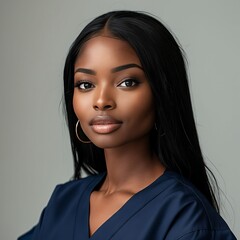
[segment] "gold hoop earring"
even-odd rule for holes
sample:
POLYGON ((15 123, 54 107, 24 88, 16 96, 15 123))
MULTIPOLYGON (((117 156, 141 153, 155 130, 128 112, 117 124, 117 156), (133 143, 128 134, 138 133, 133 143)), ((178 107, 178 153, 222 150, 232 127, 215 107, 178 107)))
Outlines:
POLYGON ((75 132, 78 139, 80 141, 83 143, 91 143, 91 141, 89 140, 86 141, 81 139, 78 134, 78 126, 80 122, 79 120, 78 120, 75 127, 75 132))

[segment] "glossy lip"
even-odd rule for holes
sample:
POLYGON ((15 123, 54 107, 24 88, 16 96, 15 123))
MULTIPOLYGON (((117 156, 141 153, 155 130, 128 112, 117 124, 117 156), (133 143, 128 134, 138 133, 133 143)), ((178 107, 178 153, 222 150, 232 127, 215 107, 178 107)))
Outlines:
POLYGON ((90 125, 92 128, 94 132, 101 134, 106 134, 111 133, 115 131, 121 127, 122 122, 110 116, 106 115, 102 116, 97 116, 90 121, 90 125))

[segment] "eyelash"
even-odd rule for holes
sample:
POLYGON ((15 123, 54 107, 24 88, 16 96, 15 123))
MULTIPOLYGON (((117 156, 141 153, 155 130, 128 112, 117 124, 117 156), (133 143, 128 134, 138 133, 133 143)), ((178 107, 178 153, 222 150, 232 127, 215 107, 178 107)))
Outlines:
POLYGON ((87 91, 94 87, 93 83, 89 82, 91 81, 84 80, 80 80, 82 81, 77 81, 74 86, 75 87, 82 91, 87 91), (86 88, 81 88, 82 83, 83 85, 86 84, 87 84, 91 86, 92 87, 86 88))
MULTIPOLYGON (((75 87, 82 91, 87 91, 95 87, 94 84, 87 80, 82 80, 77 82, 74 84, 74 88, 75 87), (86 83, 88 86, 89 87, 82 88, 81 85, 85 85, 86 83)), ((124 80, 117 85, 117 87, 126 88, 131 88, 136 86, 140 84, 140 83, 137 79, 133 78, 128 78, 124 80), (127 86, 127 82, 129 83, 130 82, 134 84, 130 86, 127 86), (125 86, 121 86, 121 85, 125 83, 125 86)))
POLYGON ((139 85, 140 83, 137 79, 133 78, 129 78, 124 80, 119 84, 117 86, 125 88, 129 88, 139 85), (126 83, 126 82, 130 82, 135 83, 131 86, 127 86, 126 83), (121 86, 121 84, 122 84, 125 83, 125 86, 121 86))

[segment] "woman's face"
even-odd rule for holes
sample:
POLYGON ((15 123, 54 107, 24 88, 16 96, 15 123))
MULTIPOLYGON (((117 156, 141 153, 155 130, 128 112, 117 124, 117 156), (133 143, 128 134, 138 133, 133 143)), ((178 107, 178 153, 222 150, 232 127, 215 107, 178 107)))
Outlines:
POLYGON ((149 137, 149 132, 153 127, 155 117, 153 103, 153 98, 151 90, 137 55, 127 42, 114 38, 102 36, 98 36, 92 38, 85 43, 75 63, 74 86, 73 105, 75 113, 79 120, 82 128, 87 137, 97 146, 101 148, 112 148, 135 142, 149 137))

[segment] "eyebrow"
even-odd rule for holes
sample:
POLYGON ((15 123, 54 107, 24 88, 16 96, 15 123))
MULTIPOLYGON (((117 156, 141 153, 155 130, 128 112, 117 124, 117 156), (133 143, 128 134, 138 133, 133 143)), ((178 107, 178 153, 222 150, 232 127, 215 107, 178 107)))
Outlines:
MULTIPOLYGON (((116 67, 115 67, 112 69, 111 70, 112 73, 114 73, 125 70, 129 68, 138 68, 142 70, 143 70, 143 68, 137 64, 131 63, 132 64, 127 64, 116 67)), ((89 69, 83 68, 80 68, 76 69, 75 73, 80 72, 85 73, 91 75, 96 75, 96 71, 89 69)))
POLYGON ((75 73, 80 72, 92 75, 96 75, 96 72, 94 70, 83 68, 79 68, 77 69, 76 69, 75 73))
POLYGON ((118 72, 129 68, 133 68, 136 67, 141 69, 142 70, 144 69, 140 66, 136 64, 132 63, 130 64, 128 64, 116 67, 111 70, 112 73, 118 72))

